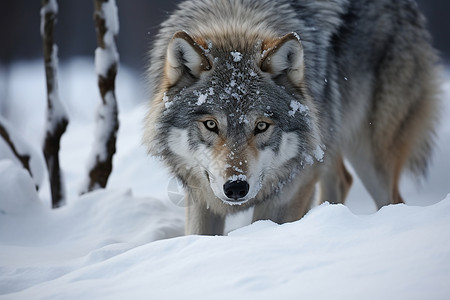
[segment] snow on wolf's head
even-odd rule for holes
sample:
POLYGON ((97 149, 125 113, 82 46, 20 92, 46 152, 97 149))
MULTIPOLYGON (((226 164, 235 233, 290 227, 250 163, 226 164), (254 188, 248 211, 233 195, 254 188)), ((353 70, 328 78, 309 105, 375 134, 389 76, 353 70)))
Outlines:
POLYGON ((262 200, 278 192, 282 184, 306 166, 312 165, 315 159, 321 160, 320 135, 317 123, 317 112, 303 81, 304 70, 302 44, 295 33, 272 39, 256 37, 241 44, 239 49, 235 45, 229 45, 222 39, 194 37, 183 31, 174 34, 167 48, 162 84, 153 100, 152 109, 147 118, 145 141, 149 144, 151 153, 161 157, 171 168, 173 173, 181 179, 188 188, 196 186, 206 193, 210 192, 224 203, 233 205, 262 200))

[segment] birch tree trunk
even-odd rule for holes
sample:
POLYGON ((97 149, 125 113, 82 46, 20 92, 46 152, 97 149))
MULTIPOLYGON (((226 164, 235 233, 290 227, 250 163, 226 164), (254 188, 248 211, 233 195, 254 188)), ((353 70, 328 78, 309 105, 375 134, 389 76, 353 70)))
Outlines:
POLYGON ((95 60, 96 70, 98 77, 98 84, 102 101, 99 107, 98 111, 94 144, 89 163, 89 177, 88 182, 82 193, 105 187, 110 174, 112 170, 112 164, 113 156, 116 151, 116 138, 119 125, 118 118, 118 111, 115 93, 115 79, 118 67, 119 57, 115 43, 115 37, 118 33, 119 26, 118 19, 117 8, 115 0, 94 0, 95 11, 94 16, 96 25, 97 39, 98 47, 95 52, 95 60))
POLYGON ((57 77, 57 66, 58 62, 57 53, 58 49, 54 42, 53 30, 58 10, 58 6, 56 0, 43 0, 41 11, 41 34, 43 38, 43 45, 46 77, 47 89, 47 109, 46 132, 43 150, 49 174, 50 185, 52 200, 52 207, 55 208, 62 206, 65 202, 65 193, 64 182, 60 168, 59 161, 59 155, 60 141, 61 137, 65 131, 68 124, 68 119, 66 111, 60 100, 59 95, 57 77))

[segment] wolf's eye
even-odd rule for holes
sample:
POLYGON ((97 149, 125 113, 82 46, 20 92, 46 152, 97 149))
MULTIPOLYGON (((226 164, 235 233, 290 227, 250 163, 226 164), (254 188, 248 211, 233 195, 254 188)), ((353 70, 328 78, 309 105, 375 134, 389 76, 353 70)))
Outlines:
POLYGON ((203 123, 207 130, 208 129, 210 131, 217 133, 218 133, 218 128, 217 123, 213 120, 206 120, 208 121, 204 121, 203 123))
POLYGON ((261 121, 257 123, 255 129, 255 134, 261 133, 264 132, 269 128, 270 124, 266 122, 261 121))

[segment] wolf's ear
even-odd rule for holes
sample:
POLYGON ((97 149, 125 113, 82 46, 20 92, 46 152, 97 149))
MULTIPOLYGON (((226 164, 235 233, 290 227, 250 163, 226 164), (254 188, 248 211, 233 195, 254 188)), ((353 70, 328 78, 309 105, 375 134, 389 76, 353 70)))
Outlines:
POLYGON ((211 68, 211 65, 203 49, 190 35, 183 31, 179 31, 174 34, 169 44, 167 52, 166 72, 170 86, 176 83, 184 76, 190 76, 196 78, 198 78, 202 72, 211 68))
POLYGON ((283 75, 287 75, 288 79, 295 85, 297 86, 302 82, 304 74, 304 67, 303 48, 298 35, 293 32, 288 34, 287 34, 279 39, 267 41, 263 42, 262 47, 261 70, 271 74, 273 78, 283 75))

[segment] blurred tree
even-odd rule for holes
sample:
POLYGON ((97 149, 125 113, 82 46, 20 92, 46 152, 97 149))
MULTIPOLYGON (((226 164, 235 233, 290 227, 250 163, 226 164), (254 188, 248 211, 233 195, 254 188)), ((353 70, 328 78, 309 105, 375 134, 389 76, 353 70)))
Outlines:
POLYGON ((56 0, 43 0, 41 11, 41 33, 43 40, 46 79, 47 85, 47 109, 46 134, 43 150, 49 174, 50 186, 52 201, 52 207, 57 208, 61 206, 65 203, 65 195, 64 182, 60 168, 59 161, 59 155, 60 141, 61 137, 65 131, 68 124, 68 119, 67 114, 60 100, 59 96, 57 76, 57 67, 58 63, 57 54, 57 47, 54 42, 54 26, 58 9, 56 0))
MULTIPOLYGON (((31 177, 33 177, 29 163, 30 159, 30 154, 23 153, 21 154, 17 146, 15 145, 14 140, 10 135, 9 132, 8 127, 5 123, 4 125, 5 120, 4 119, 0 117, 0 135, 9 147, 14 155, 15 155, 22 165, 29 173, 31 177)), ((36 188, 39 189, 38 185, 36 188)))
POLYGON ((113 156, 116 151, 116 138, 119 125, 118 118, 118 111, 115 90, 115 80, 119 61, 119 57, 115 43, 115 38, 118 33, 119 27, 117 8, 115 0, 94 0, 95 8, 94 14, 96 26, 98 47, 95 52, 95 61, 98 78, 98 84, 100 91, 102 102, 98 110, 96 135, 94 139, 94 146, 89 165, 89 179, 87 185, 82 191, 82 193, 105 187, 110 174, 112 170, 112 164, 113 156))

